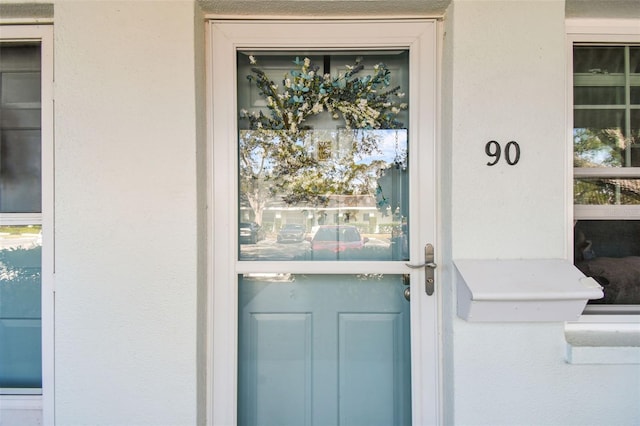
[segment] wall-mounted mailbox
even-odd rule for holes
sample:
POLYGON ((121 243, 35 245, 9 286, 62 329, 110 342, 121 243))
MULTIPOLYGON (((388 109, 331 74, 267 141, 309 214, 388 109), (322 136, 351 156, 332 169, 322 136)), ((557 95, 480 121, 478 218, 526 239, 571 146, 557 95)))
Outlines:
POLYGON ((569 321, 576 320, 581 314, 588 300, 603 298, 602 287, 593 279, 585 276, 567 260, 554 259, 501 260, 465 259, 454 261, 457 271, 457 310, 458 316, 468 321, 489 322, 518 322, 569 321))

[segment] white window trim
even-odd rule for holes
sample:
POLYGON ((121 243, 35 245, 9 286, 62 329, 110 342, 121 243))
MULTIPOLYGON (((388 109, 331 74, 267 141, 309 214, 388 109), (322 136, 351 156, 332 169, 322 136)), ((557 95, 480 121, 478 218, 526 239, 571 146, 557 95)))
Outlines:
POLYGON ((0 25, 0 38, 1 42, 22 41, 32 41, 39 42, 41 47, 41 107, 42 203, 42 213, 37 215, 29 214, 21 214, 5 216, 3 222, 10 223, 36 222, 42 223, 43 244, 42 249, 41 319, 42 329, 42 388, 41 395, 10 395, 0 396, 0 409, 4 408, 32 410, 42 408, 42 425, 54 425, 54 243, 54 175, 53 170, 54 148, 53 119, 54 115, 53 92, 53 27, 49 25, 0 25))
MULTIPOLYGON (((640 314, 636 305, 631 306, 598 306, 588 307, 578 321, 565 323, 565 332, 567 343, 567 362, 574 364, 621 364, 640 363, 640 353, 640 345, 629 345, 626 339, 619 340, 619 336, 631 336, 631 341, 640 343, 640 314)), ((567 19, 565 23, 566 27, 567 81, 567 151, 567 186, 573 188, 573 137, 572 133, 573 113, 573 64, 572 55, 574 43, 640 43, 640 20, 634 19, 567 19)), ((623 206, 615 210, 607 206, 573 206, 573 191, 568 191, 568 204, 575 215, 580 215, 587 207, 595 219, 620 219, 620 214, 628 214, 640 219, 640 210, 635 206, 623 206)), ((568 241, 573 241, 573 226, 568 226, 568 241)), ((599 171, 586 171, 593 174, 606 173, 599 171)))

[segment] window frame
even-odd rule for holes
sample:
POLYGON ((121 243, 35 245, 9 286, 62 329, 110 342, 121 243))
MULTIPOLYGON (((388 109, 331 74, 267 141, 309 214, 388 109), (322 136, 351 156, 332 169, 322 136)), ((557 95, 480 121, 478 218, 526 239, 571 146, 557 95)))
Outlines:
MULTIPOLYGON (((573 258, 573 243, 574 237, 573 226, 577 220, 640 220, 640 206, 626 205, 613 206, 607 205, 574 205, 573 189, 575 177, 640 177, 640 167, 629 167, 594 169, 574 168, 573 163, 574 84, 573 61, 573 50, 575 45, 619 45, 640 44, 640 21, 632 19, 566 19, 566 28, 567 104, 567 143, 568 149, 566 158, 568 170, 567 183, 571 189, 568 193, 568 204, 572 213, 567 235, 570 258, 573 258)), ((612 317, 618 318, 622 321, 640 322, 640 305, 587 305, 580 320, 582 322, 612 322, 612 317)), ((629 108, 625 102, 625 108, 629 108)))
POLYGON ((0 409, 24 410, 42 409, 42 424, 54 424, 54 297, 55 293, 54 280, 54 127, 54 99, 53 26, 49 24, 29 25, 8 25, 0 24, 0 41, 4 44, 22 42, 33 42, 41 45, 41 177, 42 205, 40 213, 0 213, 0 223, 4 225, 19 224, 37 224, 42 226, 41 295, 42 385, 38 392, 20 391, 6 395, 0 395, 0 409))

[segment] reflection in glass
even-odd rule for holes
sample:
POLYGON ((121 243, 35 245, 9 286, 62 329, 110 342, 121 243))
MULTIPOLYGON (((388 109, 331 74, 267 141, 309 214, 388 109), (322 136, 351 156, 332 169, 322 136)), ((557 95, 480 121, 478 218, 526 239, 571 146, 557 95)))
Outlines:
POLYGON ((636 205, 640 204, 640 178, 598 178, 578 178, 574 179, 574 203, 580 205, 636 205))
POLYGON ((640 159, 636 150, 640 143, 640 111, 630 111, 630 123, 628 127, 625 110, 575 110, 573 135, 574 141, 574 167, 640 167, 640 159))
POLYGON ((590 301, 591 304, 640 304, 640 220, 579 220, 574 227, 574 249, 575 265, 586 275, 592 277, 604 288, 604 298, 590 301))
MULTIPOLYGON (((239 86, 239 100, 248 104, 239 109, 240 127, 238 139, 239 171, 239 260, 402 260, 408 257, 408 131, 405 125, 407 104, 398 100, 405 95, 398 88, 408 88, 401 71, 409 59, 405 52, 386 55, 360 55, 354 68, 346 64, 348 55, 311 57, 321 61, 325 77, 316 77, 321 68, 309 58, 286 56, 262 56, 259 60, 266 63, 264 74, 252 67, 248 80, 256 85, 239 86), (290 69, 281 81, 270 81, 275 71, 290 69), (291 238, 285 230, 298 228, 291 238), (246 94, 247 89, 258 93, 246 94)), ((254 56, 239 54, 239 61, 256 62, 254 56)), ((240 74, 248 69, 239 65, 240 74)), ((240 81, 248 76, 238 75, 240 81)))
POLYGON ((0 226, 0 343, 0 388, 41 388, 41 230, 40 226, 0 226))
POLYGON ((0 213, 37 213, 41 211, 41 117, 41 95, 40 46, 33 44, 10 43, 0 46, 0 213))
POLYGON ((240 157, 241 220, 253 218, 253 222, 241 222, 241 243, 255 244, 263 239, 276 240, 285 225, 296 224, 304 230, 304 238, 294 246, 273 246, 255 247, 241 246, 241 258, 270 260, 347 259, 402 259, 407 257, 408 241, 405 233, 407 217, 407 133, 406 129, 384 130, 341 130, 302 131, 299 140, 282 144, 281 135, 267 132, 240 131, 240 157), (332 250, 327 238, 332 229, 334 237, 332 250), (346 245, 346 235, 351 239, 346 245), (288 151, 283 159, 283 150, 288 151))

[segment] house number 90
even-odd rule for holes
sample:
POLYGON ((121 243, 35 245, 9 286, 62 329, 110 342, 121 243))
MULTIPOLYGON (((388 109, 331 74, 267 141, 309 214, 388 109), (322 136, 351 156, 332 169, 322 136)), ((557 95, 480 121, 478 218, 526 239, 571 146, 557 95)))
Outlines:
MULTIPOLYGON (((504 156, 507 164, 512 166, 518 164, 520 157, 520 147, 518 143, 514 141, 509 141, 506 145, 504 149, 504 156)), ((485 152, 489 157, 493 157, 492 161, 487 162, 487 166, 492 166, 496 165, 499 161, 501 157, 502 150, 500 144, 493 140, 488 142, 485 146, 485 152)))

